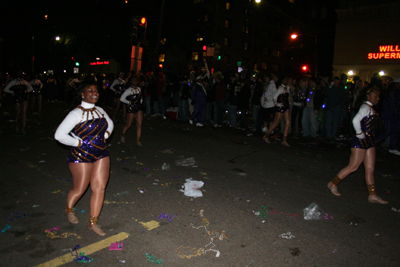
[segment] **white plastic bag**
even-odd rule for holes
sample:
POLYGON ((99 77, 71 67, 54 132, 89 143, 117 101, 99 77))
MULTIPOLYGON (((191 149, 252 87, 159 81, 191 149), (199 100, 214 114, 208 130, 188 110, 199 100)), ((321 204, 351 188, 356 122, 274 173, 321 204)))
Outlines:
POLYGON ((187 180, 186 178, 186 182, 183 187, 184 189, 179 190, 184 193, 185 196, 196 198, 198 197, 202 197, 203 195, 200 189, 201 189, 204 184, 204 182, 200 181, 192 180, 192 178, 188 178, 187 180))
POLYGON ((317 204, 313 202, 307 208, 303 209, 304 215, 304 219, 307 220, 320 220, 323 216, 323 211, 317 204))

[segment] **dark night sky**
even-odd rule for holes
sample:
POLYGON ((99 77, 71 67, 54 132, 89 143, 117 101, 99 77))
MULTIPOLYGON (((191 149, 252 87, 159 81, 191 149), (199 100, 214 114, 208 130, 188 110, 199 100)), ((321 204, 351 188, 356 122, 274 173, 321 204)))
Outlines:
POLYGON ((2 50, 4 56, 2 66, 3 70, 19 68, 30 68, 32 51, 35 56, 36 64, 40 66, 46 65, 47 57, 57 57, 57 61, 67 60, 74 56, 77 60, 82 60, 86 57, 114 57, 118 59, 122 54, 129 55, 131 24, 131 17, 145 15, 149 17, 148 27, 151 32, 158 26, 154 18, 158 16, 160 8, 158 4, 160 1, 151 0, 141 1, 131 1, 127 4, 122 0, 49 1, 43 0, 37 1, 10 1, 7 9, 3 9, 0 18, 1 27, 0 36, 4 40, 2 50), (60 43, 54 40, 55 36, 63 37, 60 43), (49 15, 46 21, 43 15, 49 15), (31 40, 34 35, 34 41, 31 40))
MULTIPOLYGON (((90 0, 80 1, 74 0, 66 1, 62 0, 54 1, 45 0, 27 1, 15 0, 17 1, 9 1, 7 8, 2 8, 0 18, 0 37, 3 38, 2 51, 3 56, 0 68, 1 71, 15 70, 19 68, 29 72, 31 64, 31 54, 35 55, 37 71, 52 67, 49 62, 67 62, 72 56, 77 60, 98 57, 108 58, 113 57, 118 61, 129 55, 130 47, 131 17, 136 16, 148 16, 148 39, 154 38, 158 24, 158 19, 160 11, 161 0, 131 1, 126 5, 124 0, 90 0), (57 42, 53 39, 58 35, 62 38, 62 42, 57 42), (48 15, 48 20, 44 20, 44 15, 48 15), (31 36, 35 37, 33 42, 31 36)), ((167 10, 164 16, 164 27, 168 27, 169 22, 186 10, 180 10, 179 5, 173 6, 176 2, 167 0, 167 10)), ((336 7, 338 1, 320 0, 297 0, 305 7, 311 7, 325 3, 329 3, 332 10, 336 7)))

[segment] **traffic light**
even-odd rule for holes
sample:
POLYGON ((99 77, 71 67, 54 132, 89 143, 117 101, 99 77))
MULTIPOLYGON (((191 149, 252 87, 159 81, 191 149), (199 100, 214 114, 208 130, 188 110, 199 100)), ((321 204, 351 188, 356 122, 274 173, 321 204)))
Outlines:
POLYGON ((138 35, 138 19, 139 18, 135 17, 131 19, 132 23, 132 43, 136 42, 138 35))
POLYGON ((146 26, 147 25, 147 21, 146 17, 142 17, 140 20, 140 24, 138 25, 142 26, 146 26))
POLYGON ((220 54, 220 50, 221 46, 219 44, 215 44, 214 47, 214 58, 218 60, 222 59, 221 58, 220 54))
POLYGON ((79 62, 75 62, 75 66, 80 66, 80 63, 79 62))
POLYGON ((307 65, 303 65, 302 68, 302 69, 305 73, 308 69, 308 66, 307 65))
POLYGON ((159 66, 159 68, 163 68, 163 64, 160 63, 159 66))
POLYGON ((205 44, 203 47, 203 51, 207 51, 207 46, 205 44))
POLYGON ((145 41, 146 37, 147 22, 147 18, 145 17, 140 17, 139 21, 138 22, 137 40, 138 42, 142 42, 145 41))

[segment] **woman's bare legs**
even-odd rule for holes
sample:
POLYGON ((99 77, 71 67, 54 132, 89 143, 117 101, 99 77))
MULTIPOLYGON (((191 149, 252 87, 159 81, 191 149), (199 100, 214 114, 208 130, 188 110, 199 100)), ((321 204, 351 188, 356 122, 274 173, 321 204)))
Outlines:
POLYGON ((384 204, 388 204, 388 202, 383 200, 379 197, 376 195, 374 177, 375 159, 376 151, 375 147, 374 147, 367 149, 364 159, 365 176, 365 180, 369 194, 368 201, 372 203, 384 204))
POLYGON ((291 121, 291 117, 290 110, 288 110, 283 113, 283 117, 285 124, 284 135, 283 140, 281 144, 287 147, 291 147, 290 146, 287 142, 287 137, 289 132, 291 121))
POLYGON ((137 140, 137 144, 138 146, 142 146, 141 142, 140 141, 142 129, 143 115, 143 111, 141 110, 134 114, 134 117, 136 122, 137 140))
POLYGON ((128 113, 127 115, 126 124, 124 125, 121 138, 121 142, 124 143, 125 143, 125 134, 127 131, 132 125, 134 118, 135 118, 133 113, 128 113))
POLYGON ((351 152, 349 164, 339 172, 335 178, 330 182, 328 183, 328 187, 334 195, 339 196, 340 196, 340 194, 337 190, 337 184, 340 182, 350 174, 354 172, 358 169, 360 165, 363 161, 367 150, 363 149, 355 148, 351 148, 351 152))
POLYGON ((25 129, 27 117, 28 101, 23 101, 25 102, 21 103, 22 107, 22 129, 23 133, 25 133, 25 129))
POLYGON ((89 183, 90 183, 91 175, 93 167, 93 163, 69 163, 69 168, 72 175, 72 179, 73 185, 72 189, 69 192, 67 196, 67 208, 73 208, 78 201, 82 196, 88 187, 89 183))
POLYGON ((264 139, 266 143, 270 143, 269 139, 269 135, 279 124, 283 117, 283 113, 276 112, 275 114, 274 121, 266 133, 263 138, 264 139))
POLYGON ((98 217, 100 213, 103 206, 105 189, 109 178, 110 161, 109 156, 96 161, 91 165, 93 165, 90 176, 90 184, 92 192, 90 203, 91 210, 90 215, 94 217, 98 217))
POLYGON ((19 132, 19 119, 21 115, 22 111, 22 103, 16 103, 16 112, 15 127, 16 132, 19 132))

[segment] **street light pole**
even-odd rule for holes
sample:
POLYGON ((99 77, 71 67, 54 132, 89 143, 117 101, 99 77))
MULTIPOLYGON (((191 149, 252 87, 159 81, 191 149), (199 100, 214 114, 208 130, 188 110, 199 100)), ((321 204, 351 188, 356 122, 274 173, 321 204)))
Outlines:
POLYGON ((291 35, 291 39, 298 39, 296 38, 300 35, 304 35, 309 36, 314 38, 314 77, 317 77, 318 72, 318 68, 317 51, 317 35, 305 34, 298 34, 294 33, 292 34, 291 35))

